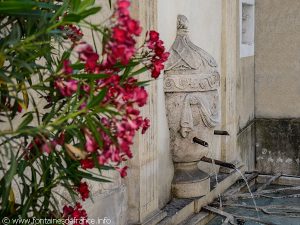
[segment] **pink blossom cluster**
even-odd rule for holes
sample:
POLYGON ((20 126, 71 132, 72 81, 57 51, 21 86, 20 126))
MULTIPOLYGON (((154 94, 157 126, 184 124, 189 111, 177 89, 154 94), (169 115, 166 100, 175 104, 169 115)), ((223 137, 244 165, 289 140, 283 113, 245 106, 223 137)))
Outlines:
MULTIPOLYGON (((85 146, 85 150, 89 155, 93 154, 97 154, 98 163, 101 165, 109 164, 114 166, 120 173, 123 178, 126 174, 127 167, 119 168, 119 165, 128 158, 132 158, 131 146, 133 143, 133 139, 136 133, 140 128, 144 134, 149 126, 149 120, 141 116, 138 108, 143 106, 146 104, 148 95, 145 89, 137 85, 137 79, 131 77, 126 79, 122 84, 120 75, 112 74, 108 78, 99 80, 97 81, 98 87, 101 91, 104 87, 107 90, 106 95, 101 103, 103 106, 107 105, 114 106, 118 113, 118 115, 110 117, 102 116, 101 120, 102 128, 98 127, 97 131, 103 143, 100 147, 91 130, 87 127, 81 128, 86 141, 85 146)), ((92 159, 82 159, 81 164, 83 169, 88 169, 93 168, 95 164, 92 159)))
POLYGON ((113 17, 115 21, 115 23, 111 30, 112 30, 112 34, 111 38, 106 45, 104 50, 107 57, 106 66, 112 66, 119 62, 120 62, 124 65, 128 64, 131 59, 132 59, 136 52, 136 37, 140 36, 142 29, 138 21, 134 20, 130 16, 129 10, 130 2, 129 0, 117 0, 117 5, 115 13, 113 17))
POLYGON ((64 26, 60 26, 59 29, 65 33, 65 37, 66 39, 70 39, 73 43, 74 44, 75 44, 82 39, 83 35, 83 34, 80 28, 72 24, 64 26))
POLYGON ((164 62, 166 62, 169 56, 169 52, 166 52, 165 49, 163 41, 159 39, 159 33, 155 31, 151 31, 150 30, 148 39, 146 42, 147 45, 150 50, 151 62, 149 68, 150 66, 152 76, 153 78, 157 78, 160 74, 161 72, 164 68, 164 62))
POLYGON ((80 182, 78 186, 77 185, 76 190, 80 195, 83 201, 84 201, 88 198, 89 198, 90 191, 89 190, 88 184, 85 182, 80 182))
POLYGON ((87 218, 87 214, 85 210, 83 209, 81 204, 77 202, 74 207, 65 205, 63 208, 63 216, 65 219, 69 219, 70 223, 68 224, 79 225, 87 225, 89 224, 87 218))
POLYGON ((30 143, 27 147, 27 151, 24 152, 24 156, 26 159, 30 159, 32 157, 34 150, 39 150, 40 152, 44 152, 49 154, 55 149, 57 145, 63 145, 64 143, 64 137, 65 139, 64 133, 60 133, 60 135, 55 139, 51 140, 48 138, 44 136, 36 136, 30 143))
MULTIPOLYGON (((131 147, 133 143, 133 139, 137 131, 141 129, 143 134, 145 133, 150 124, 149 119, 141 117, 139 108, 146 104, 148 95, 144 87, 139 86, 137 78, 131 77, 122 78, 122 72, 115 66, 119 63, 125 66, 134 59, 138 52, 136 46, 136 38, 140 35, 142 30, 138 22, 130 17, 129 8, 130 4, 130 0, 118 0, 116 10, 113 16, 114 25, 111 29, 111 38, 106 42, 101 58, 90 45, 84 42, 77 43, 75 50, 78 54, 79 60, 83 62, 87 73, 93 73, 97 74, 102 73, 107 74, 108 78, 97 79, 94 86, 96 86, 94 95, 105 89, 107 93, 99 106, 113 106, 119 115, 111 116, 102 116, 101 121, 102 127, 97 127, 97 134, 103 143, 98 143, 94 133, 87 127, 82 127, 81 130, 85 139, 85 150, 88 154, 87 158, 81 160, 81 165, 83 169, 90 169, 94 167, 96 163, 103 165, 113 165, 120 173, 123 178, 126 174, 127 167, 119 168, 121 163, 132 157, 131 147), (97 162, 92 159, 92 155, 97 157, 97 162)), ((154 31, 150 31, 143 48, 143 52, 142 57, 148 60, 146 66, 152 71, 152 77, 157 78, 164 67, 163 63, 167 60, 169 53, 166 52, 158 33, 154 31)), ((63 97, 70 97, 77 91, 80 86, 82 96, 90 96, 90 87, 87 83, 79 84, 79 81, 72 77, 73 70, 69 60, 63 61, 63 76, 56 79, 54 86, 63 97)), ((81 107, 85 108, 87 104, 85 101, 81 107)))

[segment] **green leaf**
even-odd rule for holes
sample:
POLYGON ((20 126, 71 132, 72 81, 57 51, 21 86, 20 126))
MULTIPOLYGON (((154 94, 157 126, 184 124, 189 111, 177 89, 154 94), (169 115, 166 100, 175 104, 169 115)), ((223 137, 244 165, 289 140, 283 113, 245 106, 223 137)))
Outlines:
POLYGON ((130 74, 130 76, 135 76, 143 73, 147 71, 149 69, 146 67, 147 66, 143 67, 140 69, 139 69, 136 71, 130 74))
POLYGON ((81 21, 80 20, 83 18, 81 16, 73 13, 71 13, 69 14, 65 16, 64 15, 63 22, 69 23, 73 22, 77 23, 81 21))
POLYGON ((71 10, 75 12, 77 12, 79 9, 80 3, 81 5, 80 0, 72 0, 71 2, 70 0, 71 6, 71 10))
POLYGON ((95 4, 95 0, 84 0, 82 1, 81 2, 79 8, 81 11, 87 9, 89 7, 93 6, 95 4))
POLYGON ((81 19, 83 19, 91 15, 93 15, 100 11, 101 9, 101 7, 92 7, 94 8, 89 8, 91 9, 86 10, 79 14, 81 17, 81 19))
POLYGON ((77 171, 77 175, 83 178, 86 178, 87 179, 96 181, 101 182, 111 182, 111 180, 98 177, 93 176, 92 174, 81 171, 77 171))
POLYGON ((72 75, 74 78, 81 79, 85 79, 92 80, 101 79, 109 77, 109 75, 107 74, 74 74, 72 75))
MULTIPOLYGON (((65 3, 62 5, 61 6, 52 17, 50 21, 50 23, 54 22, 57 18, 61 16, 66 10, 68 5, 69 4, 65 3)), ((76 0, 71 1, 73 2, 76 0)))
POLYGON ((17 172, 17 162, 12 150, 11 149, 10 154, 11 154, 10 167, 6 174, 5 174, 1 180, 0 185, 1 189, 0 189, 2 197, 1 196, 2 202, 2 207, 3 209, 7 207, 11 188, 11 183, 13 179, 13 178, 17 172))
POLYGON ((87 117, 86 120, 87 120, 87 124, 92 133, 96 140, 99 146, 102 147, 103 145, 103 144, 98 131, 97 132, 97 127, 94 125, 96 124, 92 118, 91 117, 87 117))
POLYGON ((105 88, 101 90, 98 95, 93 97, 89 103, 87 104, 87 108, 92 108, 100 103, 104 98, 106 94, 107 90, 106 88, 105 88))
POLYGON ((151 80, 145 80, 147 81, 143 81, 137 82, 138 87, 139 86, 148 86, 151 80))
POLYGON ((77 64, 72 64, 71 67, 75 70, 81 70, 85 68, 85 64, 83 63, 75 63, 77 64))
POLYGON ((10 186, 13 178, 17 171, 17 162, 15 157, 13 151, 11 151, 11 158, 10 165, 11 165, 9 170, 5 176, 5 186, 8 187, 10 186))
POLYGON ((28 113, 28 114, 19 126, 18 129, 20 130, 27 126, 28 124, 32 122, 33 118, 33 117, 32 113, 28 113))
POLYGON ((33 11, 33 9, 37 7, 50 9, 54 9, 58 7, 54 4, 50 3, 44 3, 35 1, 25 0, 21 1, 17 0, 11 0, 7 1, 1 1, 0 4, 0 14, 4 15, 11 14, 16 12, 33 11))

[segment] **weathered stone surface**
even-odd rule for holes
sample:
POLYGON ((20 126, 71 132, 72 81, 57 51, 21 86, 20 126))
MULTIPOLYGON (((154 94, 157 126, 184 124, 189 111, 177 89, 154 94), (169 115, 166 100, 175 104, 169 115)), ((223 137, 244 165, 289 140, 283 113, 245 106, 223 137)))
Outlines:
POLYGON ((300 119, 258 119, 256 122, 256 159, 257 163, 256 167, 259 172, 266 173, 274 174, 280 172, 284 174, 296 175, 300 175, 299 156, 300 158, 300 119))
POLYGON ((254 92, 255 88, 254 83, 254 76, 255 78, 254 69, 254 57, 244 57, 240 59, 239 68, 240 68, 236 83, 236 87, 237 115, 237 132, 238 130, 237 139, 237 147, 238 159, 241 160, 249 171, 253 170, 255 167, 255 141, 254 112, 255 105, 254 92))
POLYGON ((83 203, 83 207, 87 210, 89 219, 94 219, 99 225, 106 224, 110 224, 123 225, 127 224, 127 199, 126 186, 122 185, 115 189, 111 189, 97 193, 92 196, 93 200, 92 202, 90 199, 83 203), (105 218, 107 222, 102 222, 105 218))
POLYGON ((255 40, 256 44, 255 51, 255 92, 256 118, 300 118, 300 84, 299 80, 300 68, 299 60, 300 56, 300 2, 299 0, 288 0, 283 2, 282 0, 258 0, 256 3, 256 25, 255 40))
POLYGON ((172 191, 175 196, 180 196, 180 198, 190 198, 192 192, 194 196, 203 196, 207 194, 210 190, 210 179, 206 172, 200 171, 197 165, 197 162, 191 162, 189 163, 175 163, 175 175, 173 180, 172 191))
MULTIPOLYGON (((205 50, 211 54, 216 60, 218 65, 221 65, 221 52, 222 14, 223 0, 173 0, 157 0, 158 4, 158 29, 161 38, 164 42, 167 49, 169 49, 173 43, 176 36, 176 26, 174 23, 178 14, 187 15, 189 20, 190 36, 191 40, 197 45, 201 47, 205 47, 205 50)), ((169 132, 166 115, 165 106, 165 100, 163 88, 163 79, 157 79, 156 82, 158 86, 157 94, 158 102, 158 128, 157 132, 158 140, 159 162, 159 186, 157 187, 159 191, 159 204, 162 208, 170 199, 171 182, 173 177, 174 172, 169 143, 169 132)), ((220 136, 214 136, 214 145, 209 145, 213 150, 213 154, 208 157, 215 157, 219 159, 221 154, 220 141, 220 136)), ((163 78, 163 73, 160 77, 163 78)))
POLYGON ((237 136, 237 151, 239 152, 241 159, 245 166, 246 170, 251 171, 255 169, 255 142, 255 124, 254 119, 253 121, 249 123, 246 127, 239 132, 237 136))
POLYGON ((254 82, 255 74, 254 67, 255 69, 254 61, 254 57, 246 57, 240 59, 240 63, 239 68, 240 68, 236 83, 237 89, 236 88, 237 94, 236 92, 237 110, 237 123, 238 121, 237 127, 238 131, 239 131, 245 128, 254 118, 254 107, 255 103, 254 94, 255 87, 254 82))
POLYGON ((207 155, 209 151, 207 147, 193 143, 193 138, 196 137, 211 143, 213 139, 213 128, 220 123, 220 101, 219 96, 220 76, 217 70, 217 65, 215 60, 206 52, 192 43, 189 38, 188 33, 188 21, 185 16, 179 15, 177 21, 177 36, 171 48, 169 60, 167 62, 165 71, 164 88, 166 99, 166 105, 167 115, 170 133, 170 146, 175 164, 175 175, 173 181, 174 196, 184 198, 201 196, 205 194, 210 190, 209 182, 209 178, 207 174, 198 170, 197 163, 202 157, 207 155))

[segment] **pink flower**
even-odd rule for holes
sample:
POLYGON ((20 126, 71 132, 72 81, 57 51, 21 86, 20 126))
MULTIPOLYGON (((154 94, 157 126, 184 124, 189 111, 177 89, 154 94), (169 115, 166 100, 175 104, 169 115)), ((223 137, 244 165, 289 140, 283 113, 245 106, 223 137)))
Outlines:
POLYGON ((73 70, 71 66, 70 67, 70 63, 71 65, 70 60, 64 60, 63 63, 63 70, 64 74, 68 75, 73 73, 73 70))
POLYGON ((165 51, 165 47, 163 45, 163 41, 160 40, 156 42, 155 51, 156 57, 162 58, 161 57, 164 53, 165 51))
POLYGON ((64 217, 68 216, 69 215, 74 211, 73 207, 65 205, 63 208, 63 213, 64 217))
POLYGON ((150 40, 149 38, 150 42, 157 42, 159 39, 159 33, 153 30, 152 29, 149 33, 150 40))
POLYGON ((54 82, 54 87, 60 91, 61 95, 65 97, 69 97, 73 95, 77 90, 78 86, 78 81, 71 79, 67 80, 63 80, 60 78, 54 82))
POLYGON ((127 176, 127 172, 128 166, 126 166, 122 168, 116 168, 117 172, 118 170, 122 178, 126 177, 127 176))
POLYGON ((107 161, 107 159, 104 155, 100 155, 98 158, 98 162, 100 165, 104 165, 107 161))
POLYGON ((42 151, 47 153, 50 154, 54 148, 55 148, 56 144, 55 142, 45 142, 41 147, 41 149, 42 151))
POLYGON ((33 139, 33 141, 29 144, 28 148, 29 150, 38 149, 42 152, 48 153, 49 154, 54 150, 57 144, 58 144, 56 140, 48 140, 39 136, 38 136, 33 139))
POLYGON ((117 27, 113 28, 113 37, 117 42, 124 43, 127 37, 127 34, 125 30, 118 28, 120 27, 117 27))
POLYGON ((89 94, 90 92, 90 86, 88 84, 84 84, 83 86, 82 84, 82 90, 89 94))
POLYGON ((130 5, 130 1, 126 0, 118 0, 117 3, 117 9, 119 14, 122 15, 126 16, 129 15, 129 11, 128 9, 130 5))
POLYGON ((59 145, 63 145, 65 140, 65 133, 63 132, 62 131, 56 140, 56 143, 59 145))
POLYGON ((89 198, 90 191, 89 190, 88 186, 86 182, 80 182, 79 186, 76 188, 77 192, 81 195, 82 200, 85 201, 85 199, 89 198))
POLYGON ((82 208, 81 204, 77 202, 75 206, 75 207, 65 205, 63 208, 63 217, 66 219, 70 219, 72 222, 69 224, 78 225, 88 225, 87 215, 86 211, 82 208))
POLYGON ((110 49, 111 53, 108 57, 109 61, 111 64, 115 64, 118 60, 124 65, 128 64, 130 60, 133 56, 135 52, 135 48, 133 47, 127 46, 124 44, 112 44, 110 49))
POLYGON ((163 71, 164 67, 164 66, 161 61, 155 61, 153 64, 153 68, 151 72, 153 78, 156 78, 154 79, 158 78, 159 74, 160 75, 162 69, 163 71))
POLYGON ((137 101, 138 106, 141 107, 145 105, 147 101, 148 95, 144 88, 142 87, 137 87, 133 90, 134 92, 134 96, 133 101, 134 99, 136 103, 137 101))
POLYGON ((144 134, 150 126, 150 120, 147 118, 146 117, 143 121, 142 130, 142 134, 144 134))
POLYGON ((88 44, 84 42, 83 42, 77 46, 75 50, 77 51, 79 55, 79 59, 86 62, 85 67, 87 71, 92 72, 96 69, 97 65, 97 60, 99 59, 99 55, 95 52, 94 51, 92 47, 88 44))
POLYGON ((19 113, 22 112, 23 109, 21 105, 18 103, 17 108, 17 110, 19 113))
POLYGON ((131 33, 137 36, 139 36, 141 34, 142 30, 142 28, 140 26, 138 21, 132 19, 128 19, 127 22, 127 26, 129 33, 131 33))
POLYGON ((81 165, 82 168, 85 169, 90 169, 94 168, 95 165, 94 164, 93 160, 89 159, 84 159, 80 161, 81 165))
POLYGON ((122 9, 127 8, 130 6, 130 1, 126 0, 118 0, 117 5, 118 9, 122 9))
POLYGON ((118 152, 114 152, 112 153, 112 157, 111 157, 113 162, 121 162, 121 160, 120 153, 118 152))
POLYGON ((92 135, 92 133, 86 128, 83 129, 83 130, 86 141, 85 148, 87 152, 93 152, 97 150, 98 149, 98 145, 96 141, 92 135))
POLYGON ((79 107, 80 110, 86 109, 87 103, 85 102, 83 102, 79 107))
POLYGON ((152 57, 150 67, 148 64, 148 66, 151 70, 152 77, 156 79, 164 68, 164 64, 163 63, 168 60, 169 54, 169 53, 165 51, 165 49, 163 41, 159 39, 159 33, 158 33, 155 31, 150 31, 149 34, 149 38, 146 43, 150 51, 153 55, 152 57))

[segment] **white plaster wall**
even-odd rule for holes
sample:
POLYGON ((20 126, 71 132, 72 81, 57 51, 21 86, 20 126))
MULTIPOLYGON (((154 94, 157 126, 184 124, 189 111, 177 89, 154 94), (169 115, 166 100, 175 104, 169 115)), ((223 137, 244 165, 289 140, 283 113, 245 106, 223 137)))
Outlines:
MULTIPOLYGON (((171 47, 176 35, 176 29, 177 15, 182 14, 186 16, 190 23, 190 37, 193 43, 202 48, 213 56, 218 62, 220 73, 221 63, 221 43, 222 21, 222 0, 158 0, 158 29, 167 49, 171 47)), ((165 105, 165 101, 163 89, 163 75, 158 80, 158 133, 157 131, 159 156, 160 161, 159 166, 160 175, 159 180, 159 194, 160 206, 162 206, 168 201, 170 197, 171 183, 173 175, 173 166, 171 158, 171 154, 169 148, 169 134, 166 116, 165 105)), ((220 150, 219 143, 214 147, 220 150)), ((216 152, 217 158, 220 154, 220 152, 216 152)))

